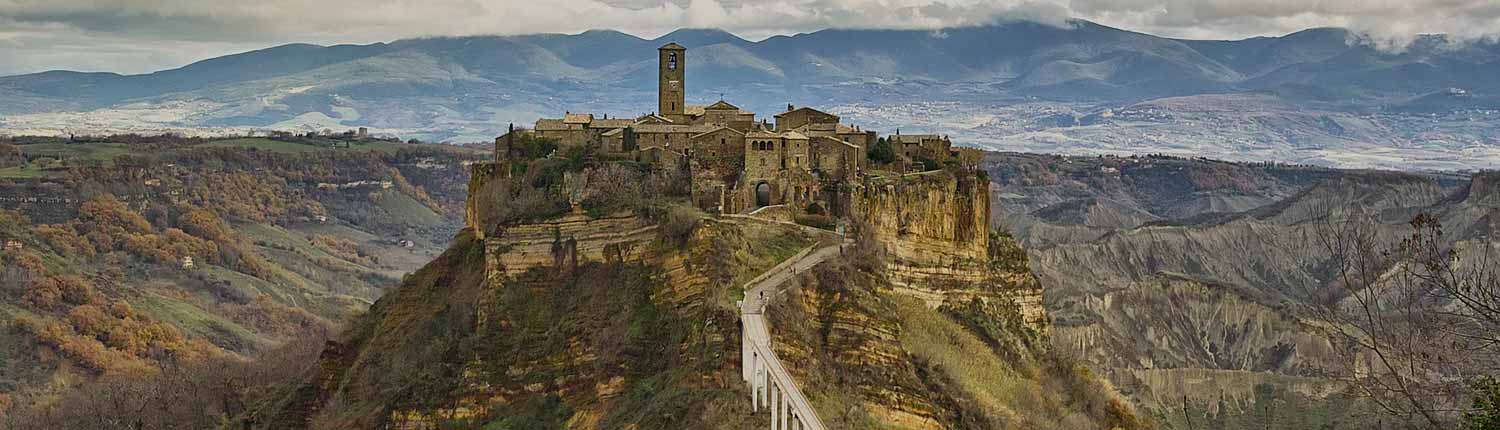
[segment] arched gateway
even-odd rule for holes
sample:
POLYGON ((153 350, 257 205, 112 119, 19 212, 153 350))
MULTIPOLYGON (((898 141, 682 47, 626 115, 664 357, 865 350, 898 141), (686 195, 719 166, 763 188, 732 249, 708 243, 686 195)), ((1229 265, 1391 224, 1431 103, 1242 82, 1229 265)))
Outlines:
POLYGON ((771 186, 767 182, 762 182, 757 185, 755 189, 756 203, 756 207, 764 207, 771 204, 771 186))

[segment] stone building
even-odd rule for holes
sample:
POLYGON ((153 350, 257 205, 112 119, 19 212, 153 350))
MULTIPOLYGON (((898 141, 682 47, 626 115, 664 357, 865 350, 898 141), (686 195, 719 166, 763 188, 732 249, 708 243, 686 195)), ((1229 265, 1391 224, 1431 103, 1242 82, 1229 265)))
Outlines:
POLYGON ((950 161, 957 161, 960 157, 959 151, 955 150, 947 136, 943 136, 932 134, 902 134, 897 129, 897 133, 887 138, 893 150, 901 157, 906 171, 919 171, 924 170, 925 161, 940 165, 950 161))
POLYGON ((704 114, 702 118, 702 123, 710 125, 727 127, 744 132, 750 130, 756 126, 753 112, 745 111, 725 101, 721 100, 704 108, 704 114))

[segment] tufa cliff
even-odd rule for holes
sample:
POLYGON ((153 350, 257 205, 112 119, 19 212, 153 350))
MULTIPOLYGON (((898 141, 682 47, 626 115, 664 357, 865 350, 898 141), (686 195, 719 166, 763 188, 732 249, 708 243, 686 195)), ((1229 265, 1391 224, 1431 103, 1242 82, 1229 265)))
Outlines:
MULTIPOLYGON (((791 223, 740 216, 711 216, 692 208, 667 178, 649 171, 620 170, 620 164, 546 159, 524 165, 478 164, 466 213, 468 225, 446 252, 384 297, 325 350, 316 369, 275 404, 261 405, 245 418, 248 427, 283 429, 384 428, 407 429, 567 429, 745 428, 761 424, 741 383, 739 319, 735 305, 746 282, 805 249, 839 243, 837 234, 791 223), (607 173, 635 175, 635 181, 595 180, 607 173), (639 201, 613 199, 633 192, 618 185, 635 186, 639 201)), ((769 314, 776 349, 829 428, 1139 428, 1142 424, 1101 378, 1046 349, 1037 282, 1028 270, 1025 254, 1008 235, 989 230, 988 190, 984 176, 954 170, 875 179, 856 189, 854 242, 845 255, 803 272, 769 314)))
POLYGON ((990 182, 984 172, 938 170, 924 173, 869 177, 854 204, 854 211, 888 256, 885 272, 893 293, 919 299, 929 307, 965 303, 975 298, 994 299, 1018 304, 1026 320, 1036 326, 1046 325, 1040 285, 1027 271, 1012 270, 1017 257, 1024 259, 1024 253, 1008 235, 999 235, 990 228, 990 182))

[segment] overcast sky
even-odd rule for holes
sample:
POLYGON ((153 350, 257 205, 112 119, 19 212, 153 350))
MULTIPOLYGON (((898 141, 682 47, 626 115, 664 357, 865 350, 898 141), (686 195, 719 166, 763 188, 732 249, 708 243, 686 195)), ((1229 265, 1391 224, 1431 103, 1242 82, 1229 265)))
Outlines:
POLYGON ((1393 50, 1418 33, 1446 33, 1457 39, 1494 38, 1500 34, 1500 0, 775 0, 127 0, 0 0, 0 76, 57 69, 138 73, 176 67, 204 58, 287 43, 369 43, 419 36, 557 32, 574 33, 593 28, 615 29, 649 38, 683 27, 721 27, 751 40, 828 28, 933 28, 975 25, 1007 19, 1028 19, 1064 26, 1067 18, 1080 18, 1131 30, 1179 38, 1236 39, 1264 35, 1280 35, 1311 27, 1333 26, 1350 28, 1393 50))

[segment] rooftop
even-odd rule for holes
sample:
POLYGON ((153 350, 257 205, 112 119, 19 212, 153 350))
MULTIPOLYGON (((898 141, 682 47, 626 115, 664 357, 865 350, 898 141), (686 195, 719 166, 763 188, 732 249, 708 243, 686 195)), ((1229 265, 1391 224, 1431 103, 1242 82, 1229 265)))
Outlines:
POLYGON ((719 101, 710 105, 704 108, 707 110, 740 110, 740 108, 729 103, 723 100, 719 100, 719 101))

